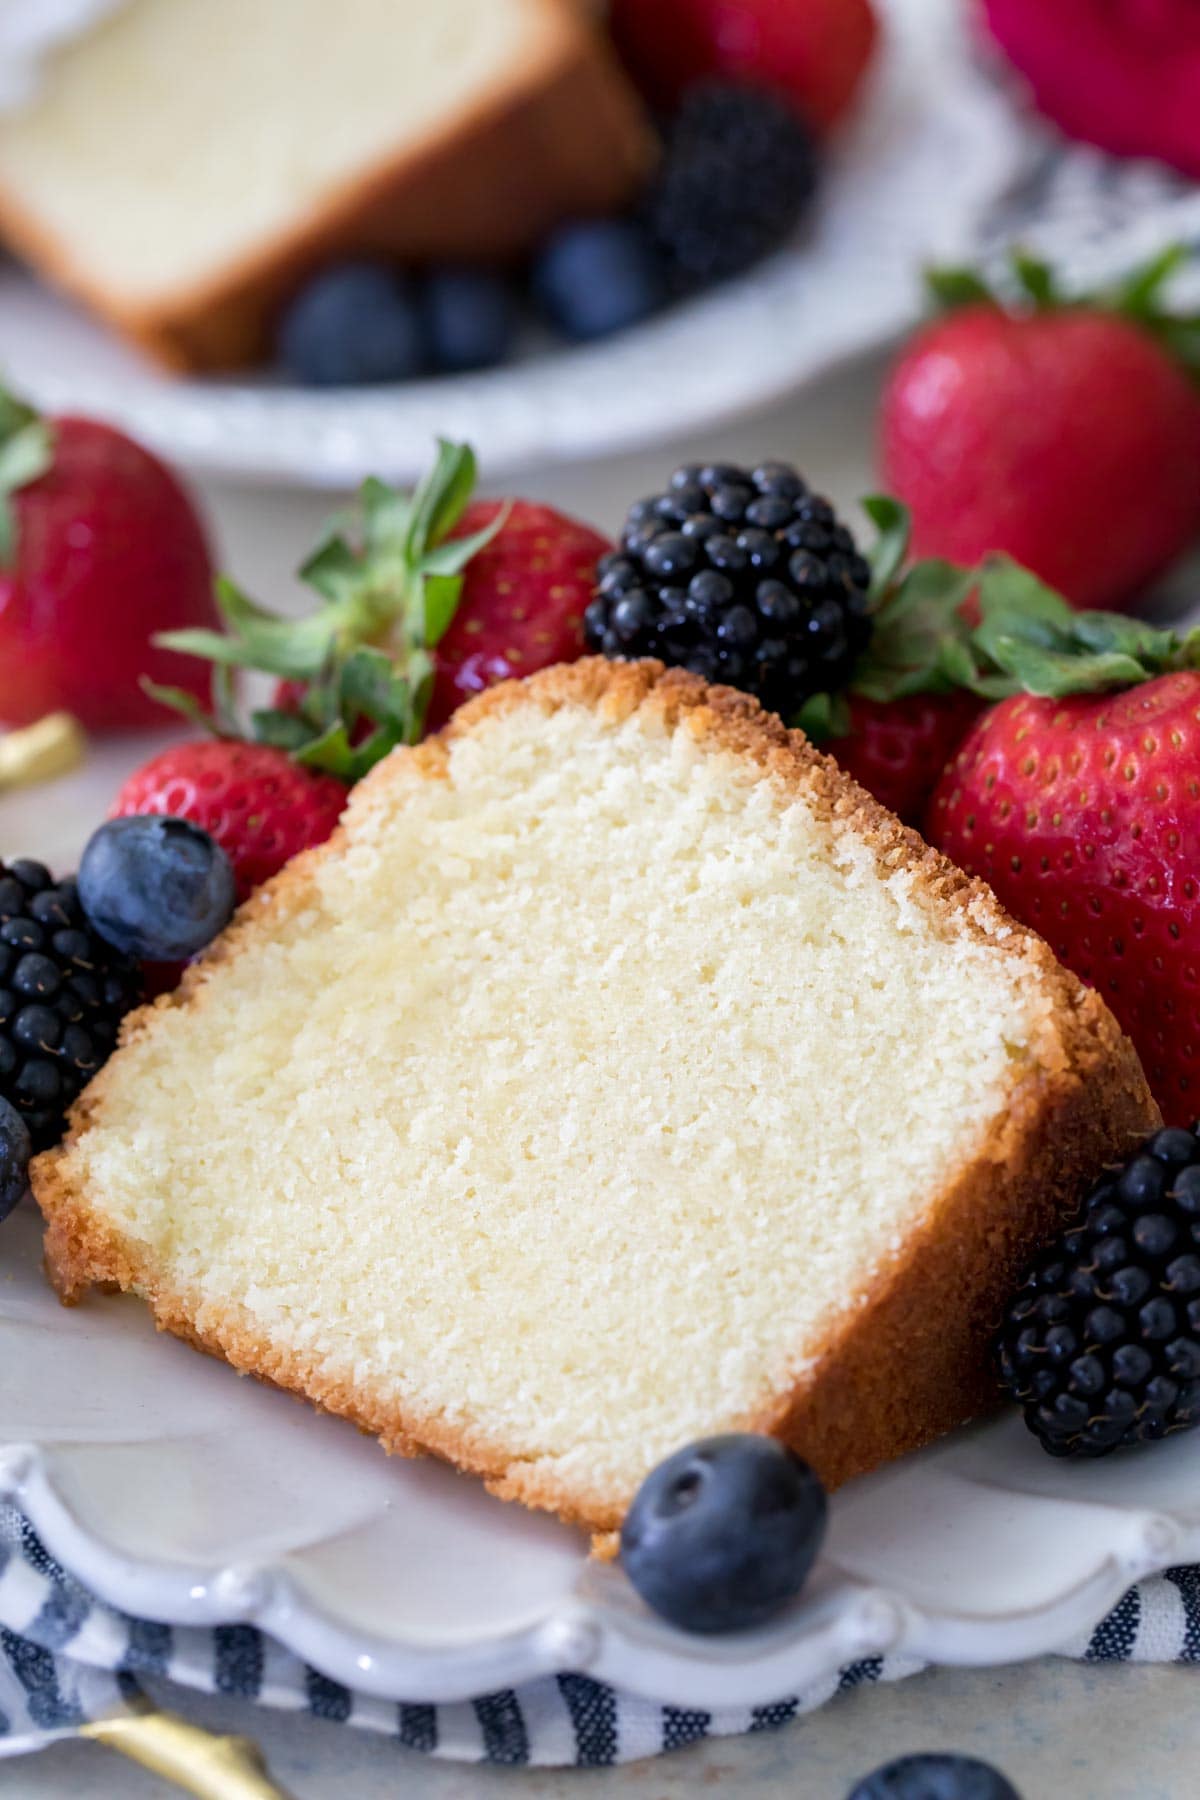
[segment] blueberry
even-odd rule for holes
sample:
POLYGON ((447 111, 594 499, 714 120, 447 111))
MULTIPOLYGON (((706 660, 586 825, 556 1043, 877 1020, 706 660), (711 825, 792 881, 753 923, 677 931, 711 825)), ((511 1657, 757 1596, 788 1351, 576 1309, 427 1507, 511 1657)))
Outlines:
POLYGON ((533 270, 533 292, 543 313, 566 336, 577 341, 602 338, 636 324, 656 312, 665 299, 665 284, 658 256, 646 232, 634 221, 612 219, 568 224, 560 228, 542 248, 533 270))
POLYGON ((902 1757, 881 1767, 860 1781, 848 1796, 848 1800, 1021 1800, 1018 1792, 1004 1775, 989 1765, 970 1757, 945 1754, 915 1754, 902 1757))
POLYGON ((433 366, 450 374, 502 364, 510 354, 517 327, 518 309, 515 295, 509 283, 497 272, 463 267, 435 270, 428 276, 424 290, 424 307, 427 335, 433 366))
POLYGON ((19 1112, 6 1100, 0 1097, 0 1220, 6 1218, 21 1198, 27 1186, 28 1167, 32 1151, 30 1132, 19 1112))
POLYGON ((627 1575, 647 1605, 674 1625, 695 1632, 723 1634, 762 1624, 799 1593, 824 1535, 827 1505, 823 1488, 810 1468, 776 1439, 750 1434, 729 1434, 698 1441, 667 1458, 642 1482, 621 1533, 621 1560, 627 1575))
POLYGON ((420 299, 406 278, 389 268, 371 263, 346 263, 320 272, 296 295, 282 317, 278 337, 278 356, 286 371, 300 384, 316 386, 353 385, 404 380, 420 374, 428 364, 428 349, 420 299))
POLYGON ((186 820, 155 816, 132 816, 107 822, 90 838, 79 868, 79 891, 83 909, 97 933, 123 953, 148 961, 177 962, 203 949, 227 923, 235 904, 235 878, 227 854, 204 830, 186 820))

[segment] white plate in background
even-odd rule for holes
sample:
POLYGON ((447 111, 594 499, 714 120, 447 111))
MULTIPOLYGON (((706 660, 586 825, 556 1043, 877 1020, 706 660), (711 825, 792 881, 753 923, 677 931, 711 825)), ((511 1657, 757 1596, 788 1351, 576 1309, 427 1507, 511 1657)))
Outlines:
POLYGON ((1011 181, 1022 157, 1021 135, 1006 102, 970 59, 962 0, 880 0, 886 27, 877 66, 858 116, 846 127, 828 170, 817 215, 800 241, 743 278, 603 344, 577 349, 535 345, 523 360, 493 372, 368 389, 307 391, 261 379, 183 380, 158 373, 95 321, 11 265, 0 270, 0 368, 12 385, 46 408, 86 411, 119 423, 170 458, 197 471, 244 479, 342 489, 372 472, 392 481, 412 480, 425 467, 434 435, 469 439, 493 478, 522 465, 617 452, 704 427, 769 401, 902 331, 920 313, 922 264, 966 254, 982 215, 1011 181))

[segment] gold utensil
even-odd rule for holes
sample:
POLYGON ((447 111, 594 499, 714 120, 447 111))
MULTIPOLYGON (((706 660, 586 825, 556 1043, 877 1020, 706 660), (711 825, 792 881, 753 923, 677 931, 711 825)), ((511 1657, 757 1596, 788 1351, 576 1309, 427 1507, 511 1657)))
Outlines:
POLYGON ((285 1790, 271 1780, 262 1752, 250 1739, 241 1736, 213 1734, 168 1711, 156 1709, 148 1701, 131 1713, 85 1723, 76 1733, 132 1759, 200 1800, 292 1800, 285 1790))
POLYGON ((0 735, 0 790, 33 784, 69 772, 82 761, 86 746, 82 729, 76 720, 67 712, 57 712, 45 716, 32 725, 0 735))

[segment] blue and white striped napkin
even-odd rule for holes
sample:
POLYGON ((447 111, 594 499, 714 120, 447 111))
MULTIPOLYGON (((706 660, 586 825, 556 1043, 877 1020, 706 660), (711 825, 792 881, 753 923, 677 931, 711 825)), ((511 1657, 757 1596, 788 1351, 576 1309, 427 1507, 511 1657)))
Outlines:
MULTIPOLYGON (((651 1757, 713 1735, 732 1735, 778 1728, 851 1687, 913 1675, 926 1666, 912 1658, 893 1657, 857 1662, 799 1694, 769 1706, 710 1711, 657 1706, 570 1671, 456 1705, 414 1705, 358 1694, 323 1676, 252 1626, 182 1629, 130 1617, 96 1599, 47 1554, 28 1522, 10 1508, 0 1507, 0 1755, 35 1750, 83 1721, 128 1709, 144 1680, 220 1695, 382 1733, 414 1749, 450 1760, 501 1765, 605 1766, 651 1757)), ((1200 1567, 1179 1568, 1135 1586, 1097 1629, 1061 1647, 1061 1655, 1093 1661, 1200 1663, 1200 1567)))

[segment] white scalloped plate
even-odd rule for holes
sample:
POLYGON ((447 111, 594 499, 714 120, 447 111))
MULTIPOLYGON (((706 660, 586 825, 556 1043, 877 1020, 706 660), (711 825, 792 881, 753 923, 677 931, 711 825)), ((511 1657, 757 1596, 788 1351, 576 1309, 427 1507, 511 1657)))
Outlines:
MULTIPOLYGON (((479 1484, 435 1463, 391 1460, 357 1431, 155 1333, 146 1308, 132 1299, 97 1296, 72 1311, 58 1305, 41 1273, 39 1219, 28 1201, 0 1230, 0 1490, 24 1509, 53 1553, 104 1599, 130 1613, 178 1625, 254 1621, 326 1674, 359 1691, 416 1702, 455 1701, 570 1667, 667 1704, 708 1707, 765 1704, 829 1676, 847 1661, 892 1651, 939 1663, 990 1664, 1036 1656, 1093 1627, 1134 1579, 1200 1557, 1200 1433, 1096 1464, 1064 1465, 1043 1454, 1015 1415, 968 1431, 836 1494, 826 1549, 799 1604, 771 1628, 727 1642, 684 1637, 647 1614, 617 1568, 590 1563, 580 1534, 487 1495, 479 1484)), ((66 869, 126 770, 147 748, 118 742, 63 781, 0 796, 0 854, 37 854, 66 869)))
POLYGON ((590 1564, 582 1537, 553 1521, 490 1498, 479 1485, 435 1463, 394 1461, 344 1423, 317 1414, 154 1331, 145 1308, 133 1300, 100 1296, 71 1311, 57 1305, 40 1270, 40 1223, 28 1205, 4 1226, 0 1306, 0 1489, 25 1511, 52 1552, 103 1598, 131 1613, 179 1625, 253 1621, 328 1675, 360 1691, 418 1702, 458 1700, 571 1667, 664 1703, 705 1707, 762 1704, 821 1680, 852 1659, 895 1652, 944 1663, 991 1664, 1046 1653, 1097 1622, 1135 1578, 1200 1556, 1200 1435, 1097 1465, 1065 1467, 1043 1456, 1015 1416, 967 1432, 835 1495, 828 1544, 803 1599, 771 1628, 728 1641, 684 1637, 647 1614, 617 1568, 590 1564))
POLYGON ((882 0, 889 32, 869 97, 831 164, 818 217, 802 241, 746 278, 602 345, 567 352, 532 343, 524 360, 499 372, 390 387, 312 392, 255 381, 180 381, 157 374, 94 322, 14 269, 0 270, 0 353, 6 378, 44 407, 88 411, 123 425, 167 456, 198 470, 250 479, 344 488, 372 473, 399 482, 419 474, 435 434, 471 440, 493 477, 530 462, 598 455, 664 439, 772 401, 847 357, 889 340, 919 316, 921 264, 965 255, 981 215, 1012 178, 1021 156, 1021 134, 1003 98, 969 61, 962 0, 882 0))

